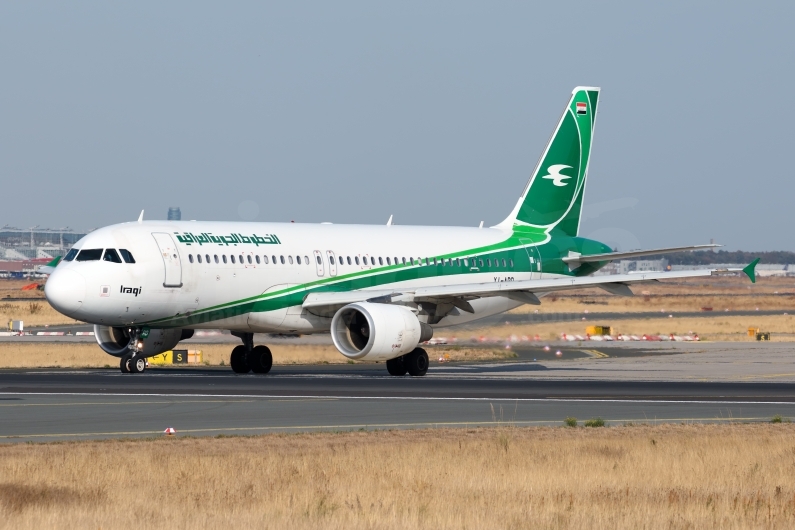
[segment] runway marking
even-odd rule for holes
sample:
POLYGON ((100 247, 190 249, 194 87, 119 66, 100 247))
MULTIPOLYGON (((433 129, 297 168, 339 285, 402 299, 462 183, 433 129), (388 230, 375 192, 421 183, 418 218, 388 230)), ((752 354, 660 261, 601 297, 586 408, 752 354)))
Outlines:
POLYGON ((597 350, 583 349, 584 350, 579 350, 591 356, 593 357, 591 358, 610 358, 607 354, 597 350))
MULTIPOLYGON (((253 431, 258 432, 280 430, 338 430, 398 428, 414 428, 453 427, 504 426, 558 424, 563 422, 554 420, 529 420, 527 421, 480 421, 456 422, 383 423, 328 425, 274 426, 186 429, 179 429, 177 434, 188 434, 222 432, 238 432, 253 431)), ((162 431, 129 431, 78 433, 4 435, 0 435, 0 439, 104 436, 163 435, 162 431)), ((656 418, 652 420, 643 419, 643 423, 700 422, 708 422, 769 421, 769 417, 737 417, 725 418, 719 417, 697 418, 656 418)), ((608 419, 604 421, 617 423, 640 422, 639 418, 625 419, 608 419)))
POLYGON ((753 375, 749 375, 741 377, 740 379, 745 380, 756 378, 769 378, 784 377, 788 377, 795 376, 795 373, 782 373, 780 374, 771 374, 753 375))
MULTIPOLYGON (((81 406, 104 405, 139 405, 162 404, 213 403, 251 403, 256 401, 252 399, 243 399, 233 400, 229 399, 221 400, 217 399, 215 400, 205 400, 183 401, 178 400, 172 401, 140 401, 136 402, 130 401, 104 402, 88 402, 66 403, 28 403, 6 404, 0 404, 0 407, 30 407, 53 406, 81 406)), ((267 399, 264 401, 273 402, 294 402, 317 401, 336 401, 336 398, 324 398, 320 399, 267 399)))
POLYGON ((522 398, 500 397, 450 397, 428 396, 372 396, 294 395, 218 394, 180 394, 158 393, 94 393, 86 392, 64 393, 30 392, 0 392, 0 396, 4 395, 17 396, 117 396, 144 397, 205 398, 227 398, 294 401, 299 400, 307 401, 336 400, 384 400, 471 401, 512 402, 563 402, 608 403, 639 403, 662 404, 725 404, 748 405, 786 405, 795 406, 795 401, 749 401, 713 400, 704 399, 700 400, 651 399, 581 398, 522 398))

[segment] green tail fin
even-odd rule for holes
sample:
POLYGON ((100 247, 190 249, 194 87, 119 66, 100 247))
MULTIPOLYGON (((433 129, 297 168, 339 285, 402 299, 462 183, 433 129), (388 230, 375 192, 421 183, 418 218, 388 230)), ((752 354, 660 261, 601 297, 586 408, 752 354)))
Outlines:
POLYGON ((759 262, 761 258, 757 258, 748 265, 741 270, 748 276, 752 283, 756 283, 755 268, 759 262))
POLYGON ((574 236, 578 234, 587 173, 600 88, 578 87, 573 90, 572 95, 556 128, 520 199, 509 217, 497 226, 509 229, 516 225, 542 227, 559 231, 566 235, 574 236))

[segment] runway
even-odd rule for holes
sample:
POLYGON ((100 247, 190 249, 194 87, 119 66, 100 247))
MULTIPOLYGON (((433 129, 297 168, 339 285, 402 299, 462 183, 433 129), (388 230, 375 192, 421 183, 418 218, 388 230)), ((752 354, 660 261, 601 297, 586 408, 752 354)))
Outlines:
MULTIPOLYGON (((629 422, 693 422, 768 421, 774 414, 795 418, 795 381, 696 381, 681 377, 668 380, 608 379, 603 368, 596 379, 566 377, 566 370, 639 362, 632 357, 613 359, 575 359, 569 362, 557 361, 434 365, 426 378, 390 378, 381 365, 276 366, 268 376, 235 375, 226 368, 154 368, 143 374, 123 375, 114 369, 69 370, 47 369, 0 370, 0 442, 68 440, 158 436, 167 427, 174 427, 180 435, 244 435, 294 431, 464 427, 503 425, 560 425, 568 415, 583 420, 600 416, 613 426, 629 422)), ((665 363, 687 354, 651 357, 665 363)))

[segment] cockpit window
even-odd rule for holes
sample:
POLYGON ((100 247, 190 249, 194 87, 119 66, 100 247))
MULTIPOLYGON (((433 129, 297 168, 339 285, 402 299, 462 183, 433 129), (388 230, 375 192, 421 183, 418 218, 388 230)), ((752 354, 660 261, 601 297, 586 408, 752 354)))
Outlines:
POLYGON ((120 253, 125 263, 131 263, 129 264, 135 263, 135 261, 132 255, 128 250, 124 249, 119 249, 119 253, 120 253))
POLYGON ((99 261, 103 253, 103 249, 84 249, 79 252, 75 260, 79 262, 84 261, 99 261))
POLYGON ((78 249, 70 249, 63 259, 65 261, 73 261, 78 252, 78 249))
POLYGON ((120 263, 122 262, 118 254, 115 249, 106 249, 103 257, 103 261, 111 262, 116 263, 120 263))

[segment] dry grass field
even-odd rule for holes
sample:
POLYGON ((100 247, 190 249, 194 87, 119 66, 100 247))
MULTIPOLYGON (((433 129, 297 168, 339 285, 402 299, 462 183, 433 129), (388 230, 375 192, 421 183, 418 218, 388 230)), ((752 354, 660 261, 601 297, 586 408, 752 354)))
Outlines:
POLYGON ((43 291, 37 290, 22 291, 21 288, 32 283, 44 284, 45 279, 27 280, 5 279, 0 279, 0 302, 6 298, 18 298, 43 299, 44 295, 43 291))
POLYGON ((9 302, 0 300, 0 327, 5 329, 10 320, 23 320, 25 327, 65 324, 82 324, 82 323, 58 313, 45 299, 37 299, 28 301, 19 301, 9 302))
POLYGON ((464 429, 298 434, 232 438, 200 438, 6 445, 0 448, 0 528, 19 529, 60 528, 111 528, 226 529, 232 528, 329 529, 593 528, 598 529, 795 528, 795 426, 785 424, 695 425, 464 429))
POLYGON ((561 294, 544 296, 541 306, 524 305, 512 312, 518 313, 539 312, 539 313, 582 312, 586 310, 593 312, 655 312, 663 310, 668 312, 697 311, 710 307, 715 312, 730 310, 795 310, 795 278, 777 277, 758 278, 754 285, 745 277, 727 277, 723 276, 651 283, 632 286, 635 297, 622 297, 611 295, 600 289, 591 289, 565 292, 561 294))
MULTIPOLYGON (((31 368, 38 367, 87 368, 116 367, 119 360, 106 354, 94 343, 78 343, 56 342, 26 343, 0 342, 0 368, 31 368)), ((302 364, 336 364, 354 362, 348 360, 331 345, 270 345, 275 365, 302 364)), ((231 351, 236 344, 228 343, 216 343, 212 344, 181 344, 182 349, 201 350, 204 363, 211 366, 228 365, 231 351)), ((451 360, 494 360, 516 357, 515 353, 497 347, 492 349, 464 348, 453 350, 445 350, 451 360)))
POLYGON ((619 333, 635 335, 684 335, 695 332, 702 340, 717 341, 756 341, 747 335, 748 328, 752 327, 771 332, 771 341, 795 341, 795 314, 753 317, 719 315, 698 318, 678 317, 674 313, 672 318, 612 320, 607 319, 566 322, 539 323, 512 325, 502 325, 462 330, 452 328, 437 331, 436 336, 456 336, 460 341, 478 337, 501 338, 506 339, 513 335, 539 336, 542 340, 552 340, 559 339, 561 333, 585 335, 586 327, 590 325, 610 325, 619 333))

